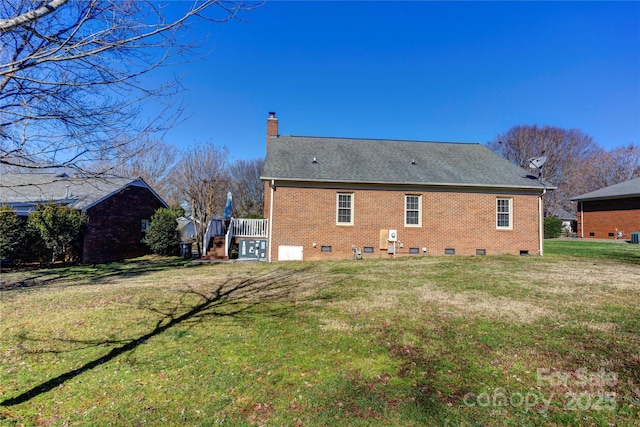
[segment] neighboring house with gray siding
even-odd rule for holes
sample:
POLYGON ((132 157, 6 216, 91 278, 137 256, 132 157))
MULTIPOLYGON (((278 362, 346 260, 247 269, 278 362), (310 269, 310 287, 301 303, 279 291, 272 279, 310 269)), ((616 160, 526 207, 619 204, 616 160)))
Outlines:
POLYGON ((562 208, 557 208, 550 216, 560 219, 562 222, 562 233, 565 235, 572 235, 573 231, 572 230, 572 222, 577 220, 577 216, 576 215, 562 208))

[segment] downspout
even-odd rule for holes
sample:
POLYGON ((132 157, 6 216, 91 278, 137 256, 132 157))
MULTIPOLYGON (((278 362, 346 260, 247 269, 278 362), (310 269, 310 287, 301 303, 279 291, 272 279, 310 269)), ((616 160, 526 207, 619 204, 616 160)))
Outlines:
POLYGON ((275 185, 274 180, 271 180, 270 187, 270 201, 269 218, 269 222, 268 227, 269 225, 268 238, 268 262, 272 264, 272 241, 273 207, 274 191, 275 185))
POLYGON ((581 217, 580 226, 581 230, 580 231, 580 237, 583 238, 584 238, 584 219, 583 202, 579 202, 580 204, 580 219, 581 217))
POLYGON ((542 193, 539 197, 539 250, 540 256, 543 256, 544 233, 543 224, 543 197, 546 193, 546 188, 544 188, 542 193))

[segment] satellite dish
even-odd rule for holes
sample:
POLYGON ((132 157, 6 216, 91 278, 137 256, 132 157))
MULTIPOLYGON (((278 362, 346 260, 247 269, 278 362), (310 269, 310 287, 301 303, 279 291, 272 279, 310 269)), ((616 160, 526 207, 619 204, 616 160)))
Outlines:
POLYGON ((542 179, 542 168, 543 164, 546 162, 547 158, 545 155, 538 157, 534 157, 527 160, 529 168, 538 170, 538 179, 542 179))
POLYGON ((546 156, 539 156, 541 157, 536 157, 528 159, 529 167, 529 168, 533 169, 537 169, 539 170, 543 165, 546 162, 547 158, 546 156))

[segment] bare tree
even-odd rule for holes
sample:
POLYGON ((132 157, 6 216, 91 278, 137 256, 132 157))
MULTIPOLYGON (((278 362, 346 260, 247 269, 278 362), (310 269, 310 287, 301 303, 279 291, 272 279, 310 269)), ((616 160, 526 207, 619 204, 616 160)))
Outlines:
POLYGON ((255 8, 255 3, 228 2, 221 0, 194 0, 190 2, 171 2, 169 9, 155 0, 11 0, 0 2, 0 164, 34 168, 69 167, 81 169, 89 162, 106 160, 111 161, 129 148, 131 141, 139 140, 141 136, 165 131, 174 123, 181 111, 180 105, 170 98, 179 90, 180 77, 160 85, 153 85, 148 79, 152 71, 184 59, 195 45, 183 42, 189 24, 198 18, 218 23, 234 19, 239 12, 255 8), (142 117, 142 105, 155 103, 160 112, 151 119, 142 117))
POLYGON ((602 150, 585 164, 583 169, 586 176, 587 187, 584 192, 592 191, 632 179, 640 177, 640 147, 630 143, 629 145, 615 148, 607 152, 602 150))
POLYGON ((250 215, 263 215, 264 187, 264 183, 260 180, 260 176, 264 163, 264 159, 255 159, 251 160, 238 160, 231 164, 229 168, 229 173, 233 197, 232 216, 241 218, 250 215))
POLYGON ((108 161, 97 162, 88 166, 89 171, 101 174, 107 174, 131 178, 141 178, 169 204, 178 204, 181 200, 176 196, 175 186, 171 174, 171 170, 178 161, 178 151, 176 147, 170 144, 150 138, 144 138, 140 140, 131 142, 128 146, 126 151, 108 161))
POLYGON ((176 180, 176 184, 183 195, 184 200, 188 202, 190 206, 196 235, 196 242, 199 254, 201 251, 201 243, 207 246, 208 242, 203 242, 204 233, 210 219, 222 215, 226 201, 226 197, 229 187, 229 180, 227 172, 227 161, 228 153, 226 148, 219 148, 212 144, 194 146, 194 147, 183 153, 179 162, 172 173, 176 180))
POLYGON ((577 194, 575 189, 582 188, 585 180, 584 164, 596 154, 600 149, 590 136, 577 129, 565 129, 549 126, 526 125, 513 127, 505 133, 497 136, 487 144, 492 150, 524 168, 528 168, 528 159, 542 155, 546 156, 547 160, 543 167, 543 179, 557 187, 555 191, 547 193, 545 197, 546 208, 548 212, 552 214, 560 207, 570 209, 569 198, 577 194))

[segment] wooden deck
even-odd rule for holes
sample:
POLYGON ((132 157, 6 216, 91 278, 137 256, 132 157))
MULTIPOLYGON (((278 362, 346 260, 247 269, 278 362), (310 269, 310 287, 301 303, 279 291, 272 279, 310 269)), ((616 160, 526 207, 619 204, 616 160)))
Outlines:
POLYGON ((242 238, 255 238, 266 239, 268 236, 268 219, 241 219, 231 218, 228 227, 223 228, 224 235, 214 235, 213 229, 220 228, 219 223, 214 225, 214 221, 221 221, 219 220, 211 220, 205 233, 204 240, 206 246, 202 258, 205 259, 229 260, 229 249, 232 242, 236 242, 242 238))

